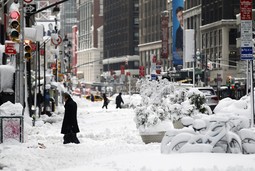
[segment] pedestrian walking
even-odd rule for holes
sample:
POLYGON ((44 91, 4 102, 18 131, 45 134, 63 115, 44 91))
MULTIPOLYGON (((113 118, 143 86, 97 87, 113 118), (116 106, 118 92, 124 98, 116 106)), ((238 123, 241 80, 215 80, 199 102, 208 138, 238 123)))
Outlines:
POLYGON ((121 103, 125 104, 124 103, 124 102, 121 96, 122 94, 123 93, 119 93, 118 97, 117 95, 115 102, 116 100, 116 109, 119 108, 121 109, 121 103))
POLYGON ((91 102, 94 102, 94 96, 91 92, 91 102))
POLYGON ((80 132, 79 129, 77 119, 77 105, 76 103, 71 97, 68 93, 64 93, 63 96, 65 104, 64 107, 65 108, 64 117, 61 130, 61 133, 64 134, 64 138, 63 136, 64 141, 63 143, 65 144, 70 143, 74 143, 78 144, 80 143, 76 135, 76 133, 80 132))
POLYGON ((109 102, 109 99, 107 98, 105 92, 103 95, 103 105, 102 107, 103 109, 105 106, 106 110, 109 102))

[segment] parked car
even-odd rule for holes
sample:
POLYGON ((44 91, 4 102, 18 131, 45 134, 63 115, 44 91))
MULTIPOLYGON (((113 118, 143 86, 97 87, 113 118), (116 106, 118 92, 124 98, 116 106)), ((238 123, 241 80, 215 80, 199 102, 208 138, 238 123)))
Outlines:
POLYGON ((212 87, 197 87, 200 92, 201 90, 202 94, 203 92, 206 98, 206 105, 207 103, 209 107, 210 105, 210 107, 213 112, 214 109, 217 105, 219 101, 219 99, 217 95, 212 87))
MULTIPOLYGON (((94 99, 95 103, 97 101, 103 101, 103 97, 102 97, 99 95, 94 95, 94 99)), ((92 96, 88 95, 83 96, 86 97, 84 98, 91 101, 91 97, 92 96)))

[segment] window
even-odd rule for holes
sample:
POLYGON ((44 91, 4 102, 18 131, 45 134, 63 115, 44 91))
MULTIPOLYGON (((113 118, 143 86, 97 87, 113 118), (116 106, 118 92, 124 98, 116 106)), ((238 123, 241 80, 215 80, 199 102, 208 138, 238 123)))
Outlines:
POLYGON ((99 16, 103 16, 103 0, 100 0, 100 9, 99 16))
POLYGON ((139 4, 138 3, 134 3, 134 11, 138 12, 139 10, 139 4))
POLYGON ((139 24, 139 18, 135 17, 137 18, 134 18, 134 24, 137 25, 139 24))

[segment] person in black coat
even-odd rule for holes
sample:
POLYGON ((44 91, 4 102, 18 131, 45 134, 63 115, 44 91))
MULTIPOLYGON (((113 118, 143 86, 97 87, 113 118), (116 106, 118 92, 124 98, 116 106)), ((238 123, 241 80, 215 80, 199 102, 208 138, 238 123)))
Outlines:
POLYGON ((106 110, 109 102, 109 99, 107 98, 105 92, 103 95, 103 100, 104 100, 102 108, 106 107, 106 110))
POLYGON ((77 105, 76 103, 71 97, 68 93, 64 93, 63 96, 65 102, 65 106, 64 104, 65 110, 64 117, 61 130, 61 133, 64 134, 64 138, 63 136, 64 142, 63 142, 64 144, 71 143, 76 143, 76 144, 80 143, 76 135, 76 133, 80 132, 79 129, 77 119, 77 105))
POLYGON ((123 93, 119 93, 119 94, 116 98, 116 109, 119 108, 121 109, 121 103, 125 104, 124 103, 124 102, 121 96, 122 94, 123 93))
POLYGON ((91 94, 91 102, 94 102, 94 96, 95 95, 91 94))

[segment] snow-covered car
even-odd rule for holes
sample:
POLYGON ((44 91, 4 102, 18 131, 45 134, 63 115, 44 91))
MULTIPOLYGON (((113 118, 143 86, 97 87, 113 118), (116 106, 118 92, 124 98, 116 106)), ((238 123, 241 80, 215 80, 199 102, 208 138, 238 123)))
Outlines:
POLYGON ((212 112, 217 105, 219 101, 219 99, 214 90, 212 87, 197 87, 199 91, 200 91, 204 94, 206 99, 206 104, 211 108, 212 112))

